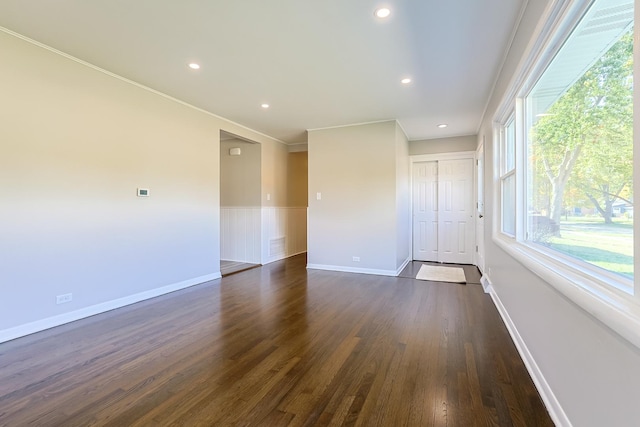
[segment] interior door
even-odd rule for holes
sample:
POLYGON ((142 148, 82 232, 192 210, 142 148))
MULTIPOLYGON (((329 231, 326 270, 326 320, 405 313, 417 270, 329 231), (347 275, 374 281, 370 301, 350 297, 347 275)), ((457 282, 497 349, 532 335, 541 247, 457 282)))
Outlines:
POLYGON ((474 263, 475 244, 475 218, 474 187, 474 160, 470 158, 450 160, 442 160, 438 162, 438 261, 447 263, 470 264, 474 263))
POLYGON ((438 261, 438 161, 415 163, 413 167, 413 259, 421 261, 438 261))

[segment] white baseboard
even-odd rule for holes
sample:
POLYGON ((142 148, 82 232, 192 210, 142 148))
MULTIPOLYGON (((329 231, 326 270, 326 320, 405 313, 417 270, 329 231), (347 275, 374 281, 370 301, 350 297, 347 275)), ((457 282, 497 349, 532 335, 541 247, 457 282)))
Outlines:
POLYGON ((398 275, 395 270, 381 270, 377 269, 357 268, 342 266, 327 265, 315 264, 307 264, 307 269, 312 269, 343 272, 365 274, 386 276, 390 276, 394 277, 398 275))
POLYGON ((572 426, 570 421, 543 375, 524 341, 501 301, 490 280, 485 274, 481 280, 484 289, 491 297, 503 321, 506 326, 517 349, 540 395, 551 418, 556 426, 564 426, 568 427, 572 426))
POLYGON ((119 308, 159 296, 217 279, 221 278, 220 272, 199 277, 124 297, 54 316, 21 325, 0 331, 0 343, 8 341, 58 326, 95 315, 119 308))
POLYGON ((412 257, 411 256, 407 258, 403 263, 396 271, 396 272, 395 276, 399 276, 400 274, 408 264, 411 260, 412 257))

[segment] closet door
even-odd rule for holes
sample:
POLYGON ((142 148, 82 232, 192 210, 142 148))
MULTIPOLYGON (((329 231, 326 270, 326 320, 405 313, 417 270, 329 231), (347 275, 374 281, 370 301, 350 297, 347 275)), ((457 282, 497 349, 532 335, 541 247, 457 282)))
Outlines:
POLYGON ((427 162, 415 163, 413 169, 413 259, 421 261, 438 261, 438 162, 434 161, 427 162))
POLYGON ((475 234, 474 219, 474 195, 473 191, 474 163, 472 158, 443 160, 414 163, 413 170, 413 260, 465 264, 472 264, 475 234))
POLYGON ((438 191, 439 195, 438 224, 438 262, 468 264, 473 264, 473 252, 475 228, 474 223, 474 196, 473 187, 474 165, 472 158, 453 160, 442 160, 438 162, 438 191))

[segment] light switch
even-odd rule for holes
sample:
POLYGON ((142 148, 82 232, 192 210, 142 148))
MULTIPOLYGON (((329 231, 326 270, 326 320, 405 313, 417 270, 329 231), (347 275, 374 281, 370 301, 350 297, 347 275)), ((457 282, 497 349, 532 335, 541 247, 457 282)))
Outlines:
POLYGON ((270 201, 271 200, 271 196, 270 193, 267 193, 266 197, 267 199, 267 201, 270 201))
POLYGON ((321 200, 322 198, 322 196, 320 192, 317 192, 316 194, 316 198, 317 200, 321 200))

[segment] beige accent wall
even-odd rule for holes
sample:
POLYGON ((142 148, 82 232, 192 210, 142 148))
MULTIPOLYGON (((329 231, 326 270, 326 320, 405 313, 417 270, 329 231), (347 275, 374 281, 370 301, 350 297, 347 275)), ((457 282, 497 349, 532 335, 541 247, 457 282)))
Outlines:
POLYGON ((478 139, 476 135, 470 135, 468 136, 463 136, 425 140, 411 141, 409 144, 409 155, 435 154, 466 151, 475 151, 478 143, 478 139))
POLYGON ((287 176, 288 190, 287 200, 290 207, 306 207, 308 204, 308 151, 302 151, 300 152, 289 152, 288 157, 288 172, 287 176))
POLYGON ((404 196, 398 195, 405 183, 397 177, 406 173, 408 183, 408 169, 399 173, 398 160, 404 156, 403 139, 397 135, 397 125, 395 121, 374 124, 359 125, 323 130, 309 131, 309 225, 308 258, 311 266, 335 269, 350 269, 384 273, 395 272, 398 267, 398 248, 409 242, 398 243, 405 238, 404 233, 399 233, 399 215, 405 217, 404 196), (317 193, 321 193, 321 200, 317 200, 317 193), (361 261, 353 261, 353 257, 359 257, 361 261))
POLYGON ((251 143, 237 139, 222 141, 220 145, 220 191, 221 207, 259 207, 261 203, 261 192, 262 188, 261 179, 261 144, 251 143), (230 156, 230 148, 240 148, 242 154, 238 156, 230 156))
POLYGON ((0 311, 0 341, 164 292, 213 278, 219 273, 220 245, 220 158, 219 135, 221 129, 263 145, 262 176, 272 177, 262 188, 271 192, 274 203, 286 203, 286 146, 266 136, 73 60, 9 34, 0 31, 2 62, 0 69, 0 145, 0 282, 5 303, 0 311), (56 306, 56 296, 73 292, 73 302, 56 306), (149 188, 150 198, 135 197, 137 187, 149 188))

